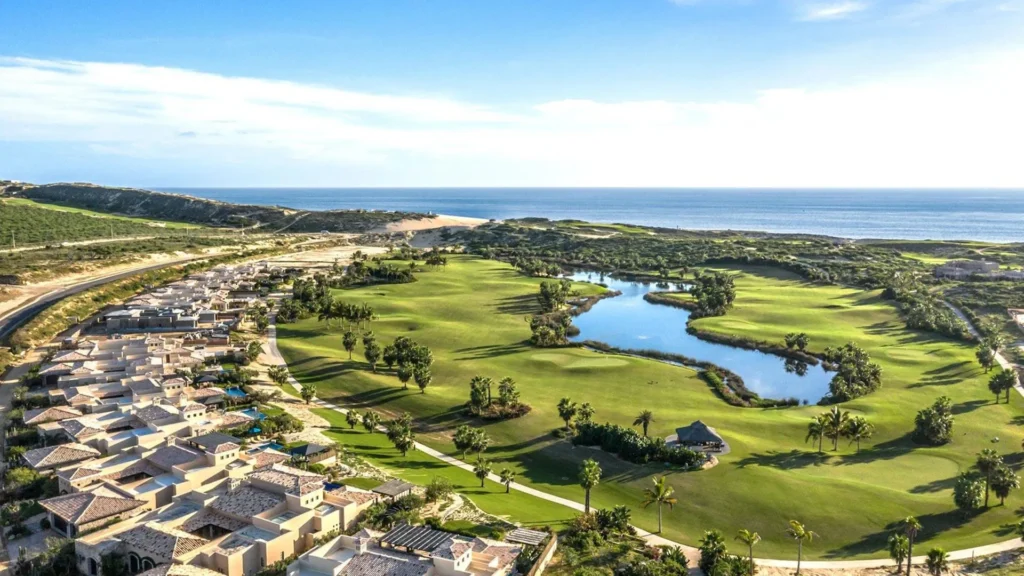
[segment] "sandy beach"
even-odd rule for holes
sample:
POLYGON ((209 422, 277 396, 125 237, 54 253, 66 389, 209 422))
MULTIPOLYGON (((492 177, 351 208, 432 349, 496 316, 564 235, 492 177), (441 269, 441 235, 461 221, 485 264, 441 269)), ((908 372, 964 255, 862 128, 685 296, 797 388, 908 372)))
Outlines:
POLYGON ((488 219, 437 214, 431 218, 417 219, 409 219, 391 223, 381 227, 375 228, 372 232, 380 233, 405 232, 427 230, 449 227, 454 228, 472 228, 488 222, 488 219))

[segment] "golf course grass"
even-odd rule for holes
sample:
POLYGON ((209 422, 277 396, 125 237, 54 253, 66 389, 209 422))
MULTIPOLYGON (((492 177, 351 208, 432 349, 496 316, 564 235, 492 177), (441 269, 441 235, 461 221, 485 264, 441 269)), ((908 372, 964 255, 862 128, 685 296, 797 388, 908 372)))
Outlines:
MULTIPOLYGON (((1021 463, 1020 397, 1007 404, 994 404, 971 346, 905 329, 894 309, 875 292, 810 284, 785 272, 753 268, 738 271, 736 303, 726 316, 696 321, 704 329, 780 341, 788 331, 807 332, 813 351, 854 340, 883 367, 883 389, 841 407, 865 417, 876 426, 875 437, 863 443, 861 452, 841 441, 838 451, 819 455, 805 440, 807 421, 825 409, 815 406, 763 410, 727 406, 692 370, 649 360, 599 353, 577 348, 539 349, 529 346, 528 314, 535 313, 538 279, 525 277, 501 262, 455 256, 444 270, 417 270, 417 282, 334 291, 337 299, 371 304, 379 317, 371 328, 383 344, 402 334, 430 347, 434 355, 433 382, 424 395, 413 386, 406 391, 391 371, 370 372, 359 348, 350 361, 341 346, 342 330, 311 319, 278 327, 279 346, 299 382, 316 384, 319 397, 344 406, 393 414, 406 410, 417 419, 418 440, 457 456, 448 437, 456 425, 470 421, 463 412, 472 376, 513 377, 532 411, 522 418, 497 423, 481 422, 493 440, 487 455, 496 469, 515 468, 518 482, 581 502, 584 494, 575 482, 578 463, 589 457, 599 461, 605 475, 591 497, 595 507, 630 506, 636 524, 655 531, 657 510, 640 508, 642 493, 655 474, 667 473, 680 503, 665 515, 664 537, 695 545, 706 529, 720 529, 730 538, 740 527, 760 532, 763 540, 754 553, 761 557, 796 558, 796 546, 784 535, 789 519, 798 519, 820 536, 803 551, 806 559, 882 557, 890 525, 912 513, 922 521, 921 546, 959 549, 1011 538, 1022 498, 1015 492, 1002 507, 994 497, 990 509, 968 518, 954 509, 951 489, 957 473, 970 467, 980 449, 993 447, 1015 466, 1021 463), (719 430, 733 449, 719 465, 707 471, 680 473, 656 465, 636 466, 591 448, 575 448, 550 433, 562 424, 554 407, 562 396, 594 405, 597 421, 630 425, 640 410, 651 409, 656 417, 650 434, 663 437, 698 418, 719 430), (956 419, 953 443, 939 448, 918 447, 910 441, 914 415, 942 394, 952 398, 956 419)), ((349 430, 332 416, 342 443, 410 480, 425 484, 435 473, 466 475, 457 485, 479 487, 472 475, 413 452, 403 459, 381 435, 349 430)), ((504 488, 489 483, 482 494, 468 493, 483 510, 528 523, 553 523, 572 515, 566 508, 548 503, 495 498, 504 488)), ((597 286, 580 285, 583 292, 600 290, 597 286)))

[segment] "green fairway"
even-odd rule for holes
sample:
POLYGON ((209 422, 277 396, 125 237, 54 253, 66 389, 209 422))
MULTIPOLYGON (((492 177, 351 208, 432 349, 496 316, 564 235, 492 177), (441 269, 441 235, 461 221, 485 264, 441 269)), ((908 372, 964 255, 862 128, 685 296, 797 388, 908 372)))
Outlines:
MULTIPOLYGON (((737 303, 726 316, 698 321, 706 329, 779 341, 787 331, 807 331, 813 350, 854 340, 883 367, 883 389, 842 407, 867 417, 878 429, 859 454, 842 442, 838 453, 819 456, 804 440, 808 420, 824 409, 815 406, 772 410, 732 408, 716 397, 692 370, 648 360, 603 354, 576 348, 538 349, 529 346, 527 316, 536 311, 537 279, 523 277, 505 263, 453 256, 445 270, 416 272, 418 282, 335 291, 335 296, 349 302, 370 302, 379 316, 371 327, 382 344, 402 334, 432 348, 434 382, 423 395, 414 387, 405 391, 390 370, 371 375, 359 348, 350 362, 341 346, 341 331, 312 319, 278 327, 279 345, 295 375, 302 383, 316 383, 319 397, 346 406, 392 413, 407 411, 416 417, 421 441, 455 455, 448 436, 457 424, 467 421, 463 413, 471 376, 514 377, 533 411, 518 420, 483 424, 494 441, 487 454, 497 469, 507 466, 518 471, 517 480, 554 494, 583 501, 575 476, 579 462, 590 456, 600 461, 605 477, 592 496, 595 506, 629 505, 638 526, 656 530, 656 510, 639 507, 642 491, 664 467, 631 465, 592 448, 575 448, 550 433, 561 424, 554 406, 563 395, 594 405, 597 420, 629 425, 641 409, 652 409, 657 417, 650 434, 664 436, 698 418, 717 428, 733 448, 718 467, 702 472, 669 474, 680 504, 665 514, 665 537, 695 545, 705 529, 718 528, 730 536, 741 527, 757 531, 764 537, 757 554, 795 559, 795 548, 784 534, 789 519, 799 519, 821 536, 805 552, 805 558, 856 558, 882 555, 889 524, 913 513, 923 521, 922 545, 963 548, 1013 537, 1005 526, 1016 521, 1019 494, 968 520, 954 510, 950 489, 957 473, 969 467, 979 450, 992 446, 1015 465, 1021 462, 1018 397, 1010 404, 994 404, 969 346, 904 329, 894 309, 874 292, 808 284, 785 273, 751 268, 737 278, 737 303), (939 448, 917 448, 909 439, 915 413, 942 394, 952 397, 956 414, 953 444, 939 448)), ((411 455, 404 460, 381 436, 346 432, 338 439, 411 480, 424 483, 440 468, 475 481, 471 474, 411 455)), ((477 501, 483 509, 528 522, 565 516, 565 509, 538 502, 539 509, 502 508, 500 502, 477 501)))

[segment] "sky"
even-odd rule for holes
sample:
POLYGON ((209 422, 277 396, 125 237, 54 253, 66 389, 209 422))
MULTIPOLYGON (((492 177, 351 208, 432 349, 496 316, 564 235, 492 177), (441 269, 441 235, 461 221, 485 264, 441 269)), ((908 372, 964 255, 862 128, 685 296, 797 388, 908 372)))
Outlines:
POLYGON ((1024 0, 395 0, 311 2, 153 1, 144 2, 1 0, 0 16, 0 178, 35 182, 82 181, 139 187, 356 186, 959 187, 1024 188, 1024 0))

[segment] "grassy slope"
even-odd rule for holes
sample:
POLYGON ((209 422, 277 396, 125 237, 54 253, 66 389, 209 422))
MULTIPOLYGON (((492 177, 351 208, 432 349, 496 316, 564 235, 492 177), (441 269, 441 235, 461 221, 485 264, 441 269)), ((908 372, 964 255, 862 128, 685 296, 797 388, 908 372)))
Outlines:
POLYGON ((158 232, 161 228, 174 229, 181 229, 188 228, 195 229, 204 227, 199 225, 180 222, 175 222, 123 216, 114 214, 93 211, 74 207, 43 203, 23 198, 4 198, 2 204, 14 207, 34 208, 98 218, 120 221, 120 222, 144 225, 148 226, 149 233, 158 232))
MULTIPOLYGON (((694 545, 704 529, 717 528, 731 534, 742 527, 759 531, 764 538, 759 553, 779 557, 796 556, 783 532, 789 518, 799 518, 822 536, 807 552, 813 557, 863 557, 880 554, 887 524, 912 513, 923 519, 925 543, 957 548, 990 542, 1007 535, 1002 526, 1013 520, 1019 497, 968 522, 952 510, 951 479, 996 435, 1003 439, 995 448, 1016 457, 1022 434, 1009 424, 1021 414, 1016 406, 993 406, 969 348, 902 329, 894 311, 870 292, 804 285, 795 279, 744 275, 738 281, 738 305, 727 317, 702 320, 707 327, 772 339, 796 328, 809 332, 815 348, 857 339, 884 366, 886 389, 844 407, 872 419, 879 432, 859 456, 843 445, 839 455, 819 457, 804 442, 807 420, 822 409, 814 407, 762 411, 729 407, 715 397, 692 371, 646 360, 605 355, 577 349, 537 350, 525 345, 530 332, 523 318, 533 310, 537 280, 525 278, 498 262, 453 258, 446 271, 419 273, 415 284, 363 288, 337 294, 349 301, 370 301, 381 317, 372 327, 382 340, 405 334, 433 348, 435 382, 426 395, 403 390, 392 374, 369 374, 359 352, 352 362, 340 351, 340 331, 310 320, 279 328, 282 350, 300 381, 317 383, 320 396, 353 406, 414 413, 424 430, 422 440, 453 453, 445 433, 462 420, 461 408, 468 396, 468 381, 474 374, 515 377, 533 411, 524 418, 486 426, 496 445, 487 454, 498 466, 516 467, 520 480, 558 495, 583 499, 574 479, 579 461, 590 456, 600 460, 606 476, 592 497, 596 506, 630 505, 640 526, 656 528, 655 511, 638 508, 641 491, 661 468, 628 465, 599 452, 554 440, 549 432, 560 423, 553 405, 564 395, 594 404, 598 419, 628 425, 640 408, 654 409, 657 419, 651 434, 663 435, 699 417, 717 428, 731 444, 734 451, 714 470, 669 476, 681 502, 675 511, 666 512, 665 536, 694 545), (956 443, 936 449, 914 448, 907 437, 915 412, 941 394, 950 395, 957 405, 956 443)), ((407 473, 415 475, 422 465, 410 465, 407 473)))

